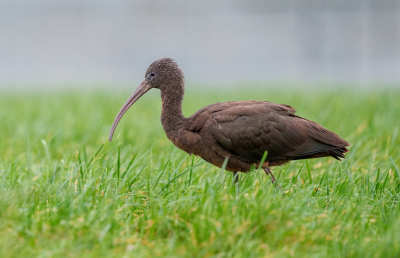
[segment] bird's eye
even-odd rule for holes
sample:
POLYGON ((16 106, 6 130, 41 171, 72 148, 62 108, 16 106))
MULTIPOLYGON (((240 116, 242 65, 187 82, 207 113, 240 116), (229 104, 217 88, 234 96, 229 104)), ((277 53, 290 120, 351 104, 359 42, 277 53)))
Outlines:
POLYGON ((156 74, 154 73, 149 73, 147 77, 147 79, 152 79, 152 77, 156 74))

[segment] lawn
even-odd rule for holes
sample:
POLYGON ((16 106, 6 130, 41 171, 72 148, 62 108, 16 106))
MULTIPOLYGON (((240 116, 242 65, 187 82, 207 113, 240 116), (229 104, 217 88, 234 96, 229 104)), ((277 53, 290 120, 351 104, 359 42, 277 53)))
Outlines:
POLYGON ((161 102, 158 91, 154 90, 142 97, 122 119, 110 144, 107 139, 110 127, 119 109, 133 90, 116 92, 67 90, 60 91, 2 92, 0 98, 0 257, 260 257, 400 257, 400 136, 400 90, 352 90, 348 89, 324 90, 317 87, 305 89, 268 87, 249 90, 239 87, 232 92, 212 89, 201 91, 189 86, 183 107, 186 117, 208 104, 222 101, 255 99, 287 104, 296 108, 299 115, 319 123, 338 134, 351 144, 347 157, 342 163, 328 158, 294 162, 272 169, 281 189, 276 189, 262 171, 255 170, 241 175, 239 188, 232 184, 232 174, 206 163, 201 158, 189 156, 175 147, 166 137, 160 122, 161 102))

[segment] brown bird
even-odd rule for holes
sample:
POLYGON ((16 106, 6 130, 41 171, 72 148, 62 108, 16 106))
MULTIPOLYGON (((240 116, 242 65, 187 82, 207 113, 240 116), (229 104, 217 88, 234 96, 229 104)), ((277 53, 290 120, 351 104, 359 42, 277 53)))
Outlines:
POLYGON ((184 74, 173 59, 163 58, 153 62, 146 71, 145 79, 123 106, 115 118, 109 136, 111 142, 117 124, 128 109, 144 94, 154 87, 161 91, 162 104, 161 121, 167 137, 179 148, 187 153, 196 155, 208 162, 218 167, 222 167, 226 158, 228 159, 225 169, 234 172, 235 179, 237 172, 248 172, 254 164, 258 168, 265 152, 267 152, 267 157, 261 167, 265 170, 266 174, 271 176, 273 184, 276 181, 269 167, 282 165, 292 160, 332 157, 338 160, 345 157, 349 144, 334 133, 314 122, 295 115, 296 110, 290 106, 263 101, 237 101, 216 103, 205 107, 201 109, 188 118, 184 117, 182 111, 182 104, 184 93, 184 74))

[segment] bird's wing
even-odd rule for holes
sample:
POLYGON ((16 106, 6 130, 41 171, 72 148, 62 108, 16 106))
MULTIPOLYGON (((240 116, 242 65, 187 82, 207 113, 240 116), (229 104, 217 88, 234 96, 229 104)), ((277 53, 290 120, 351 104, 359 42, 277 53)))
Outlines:
POLYGON ((266 150, 268 153, 268 160, 276 160, 301 157, 349 145, 345 141, 335 134, 313 122, 294 115, 295 109, 289 106, 266 102, 254 101, 256 102, 247 101, 232 103, 233 102, 221 103, 210 107, 197 116, 197 123, 192 123, 192 129, 196 130, 206 138, 210 139, 214 139, 216 143, 231 154, 250 162, 259 162, 266 150))
POLYGON ((276 112, 280 112, 289 114, 293 114, 297 111, 290 106, 281 104, 276 104, 271 102, 263 101, 233 101, 229 102, 223 102, 215 103, 200 109, 195 113, 188 119, 187 128, 189 131, 198 132, 204 127, 208 125, 212 121, 215 116, 220 120, 226 120, 233 119, 238 116, 242 114, 249 114, 257 110, 250 110, 248 109, 254 106, 263 107, 267 106, 276 110, 276 112))

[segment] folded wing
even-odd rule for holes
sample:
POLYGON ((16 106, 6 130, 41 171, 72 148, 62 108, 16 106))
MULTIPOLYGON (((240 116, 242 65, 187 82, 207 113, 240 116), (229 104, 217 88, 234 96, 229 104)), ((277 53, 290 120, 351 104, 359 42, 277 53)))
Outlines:
POLYGON ((246 101, 244 102, 236 102, 219 103, 220 105, 210 106, 204 111, 193 117, 199 120, 192 129, 196 130, 201 134, 209 138, 213 138, 222 148, 238 158, 250 162, 258 163, 266 150, 268 153, 267 160, 271 161, 278 160, 284 160, 301 159, 317 157, 331 156, 338 159, 343 158, 349 144, 337 135, 323 127, 313 122, 295 115, 296 110, 289 106, 260 101, 246 101))

